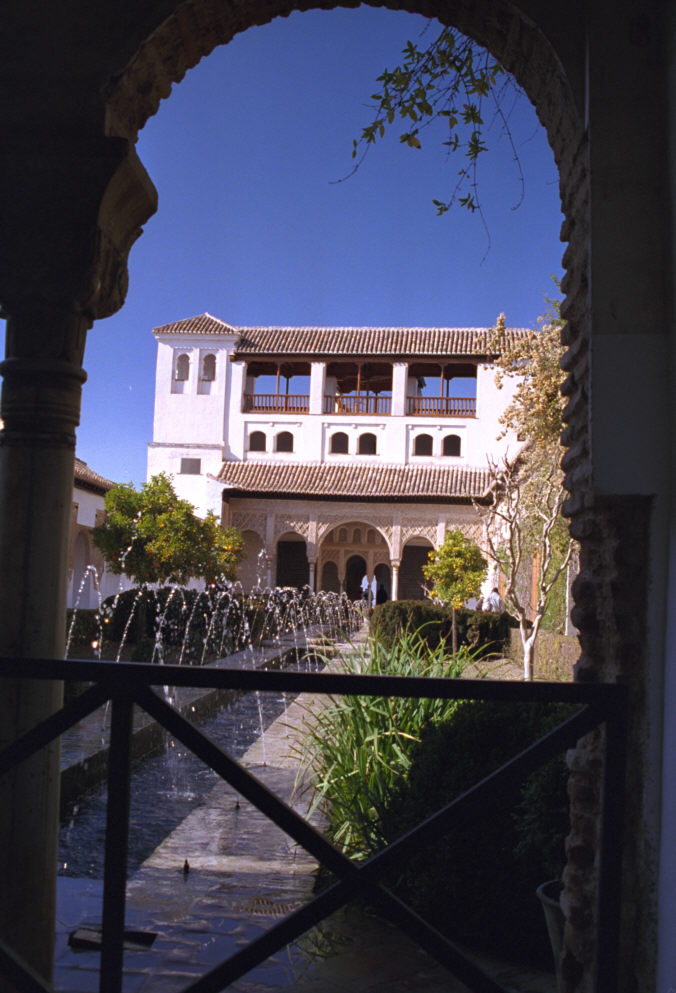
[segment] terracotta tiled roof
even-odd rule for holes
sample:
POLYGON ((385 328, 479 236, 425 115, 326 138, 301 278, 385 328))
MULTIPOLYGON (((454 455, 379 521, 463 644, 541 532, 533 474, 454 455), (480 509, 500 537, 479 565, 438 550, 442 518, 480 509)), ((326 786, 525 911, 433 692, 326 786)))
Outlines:
POLYGON ((472 498, 481 498, 486 492, 490 481, 487 469, 466 467, 417 466, 367 463, 363 464, 321 464, 242 462, 225 462, 217 477, 219 481, 232 489, 232 495, 296 497, 310 498, 430 502, 467 502, 472 498))
MULTIPOLYGON (((200 335, 239 334, 239 340, 235 352, 236 359, 260 356, 286 356, 327 357, 339 355, 358 357, 381 356, 406 356, 431 357, 466 356, 484 357, 494 353, 488 347, 489 328, 364 327, 234 327, 207 313, 154 328, 155 335, 200 335)), ((525 329, 508 329, 507 334, 512 339, 530 333, 525 329)))
POLYGON ((153 334, 202 335, 216 335, 237 333, 238 330, 208 313, 181 320, 153 328, 153 334))
POLYGON ((76 457, 74 467, 74 481, 76 486, 96 492, 104 493, 111 489, 115 484, 110 480, 93 471, 85 462, 76 457))
MULTIPOLYGON (((235 353, 236 359, 264 355, 330 356, 341 355, 358 357, 381 356, 484 356, 491 354, 487 346, 489 329, 469 328, 432 328, 340 327, 331 328, 265 327, 240 328, 240 340, 235 353)), ((509 335, 519 335, 525 332, 510 330, 509 335)))

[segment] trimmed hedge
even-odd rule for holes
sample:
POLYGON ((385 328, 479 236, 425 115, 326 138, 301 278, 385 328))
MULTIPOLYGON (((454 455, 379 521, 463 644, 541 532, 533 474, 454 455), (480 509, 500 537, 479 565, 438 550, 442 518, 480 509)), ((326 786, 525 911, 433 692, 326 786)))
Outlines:
POLYGON ((95 609, 85 609, 79 608, 75 611, 69 608, 67 612, 67 625, 66 630, 73 643, 89 643, 99 639, 101 634, 99 612, 95 609))
MULTIPOLYGON (((433 649, 443 640, 447 642, 450 650, 452 623, 452 608, 434 604, 427 600, 387 601, 375 607, 370 620, 370 632, 385 646, 392 646, 405 631, 417 631, 433 649)), ((481 654, 505 654, 510 638, 510 630, 516 623, 508 613, 498 614, 460 608, 457 612, 458 646, 464 645, 481 654)))
MULTIPOLYGON (((477 816, 476 810, 465 822, 459 817, 447 837, 418 849, 398 878, 387 881, 405 901, 451 939, 519 961, 551 968, 551 951, 541 908, 534 892, 539 884, 559 875, 564 863, 564 839, 568 829, 567 798, 567 770, 562 756, 534 773, 519 790, 499 796, 477 816)), ((459 703, 451 718, 441 725, 427 727, 412 754, 412 761, 406 781, 394 794, 383 820, 383 830, 388 842, 395 840, 490 773, 567 717, 575 709, 563 704, 510 704, 469 702, 459 703)))

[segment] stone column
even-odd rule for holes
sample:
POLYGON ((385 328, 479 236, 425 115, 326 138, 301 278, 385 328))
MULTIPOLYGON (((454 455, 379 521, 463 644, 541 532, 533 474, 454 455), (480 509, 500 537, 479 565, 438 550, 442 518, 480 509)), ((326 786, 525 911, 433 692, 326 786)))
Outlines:
MULTIPOLYGON (((155 209, 155 192, 131 145, 122 139, 86 138, 49 138, 29 142, 9 134, 0 153, 0 213, 4 235, 0 244, 0 304, 7 328, 0 415, 4 423, 0 438, 0 656, 19 658, 62 657, 64 650, 69 528, 73 486, 75 431, 79 418, 86 332, 95 318, 111 314, 122 305, 127 286, 126 258, 143 222, 155 209)), ((0 937, 39 974, 49 981, 52 972, 59 800, 59 747, 57 742, 0 779, 0 937)), ((0 748, 59 708, 62 693, 61 683, 14 680, 0 685, 0 748)), ((14 993, 15 985, 0 977, 0 993, 14 993)))
POLYGON ((400 565, 399 561, 392 560, 391 565, 392 570, 391 593, 391 597, 392 601, 396 601, 398 597, 399 569, 400 565))
POLYGON ((308 585, 311 592, 315 592, 315 580, 316 560, 308 560, 309 572, 309 578, 308 585))
MULTIPOLYGON (((0 601, 4 607, 0 633, 1 656, 46 658, 64 655, 68 544, 73 485, 75 429, 79 419, 81 387, 85 377, 81 364, 87 320, 77 316, 34 312, 19 318, 9 317, 7 329, 7 358, 0 366, 4 378, 1 406, 4 429, 0 434, 0 601), (16 355, 18 338, 43 338, 42 331, 70 341, 69 355, 58 358, 16 355)), ((0 898, 0 933, 5 941, 47 978, 51 973, 55 890, 53 883, 57 854, 59 794, 59 741, 20 766, 0 783, 0 876, 7 899, 0 898), (42 946, 37 954, 33 944, 38 936, 42 946), (31 919, 20 910, 24 902, 31 919), (16 902, 16 893, 22 893, 21 904, 16 902)), ((5 745, 60 706, 62 685, 58 682, 3 681, 0 697, 0 747, 5 745)))

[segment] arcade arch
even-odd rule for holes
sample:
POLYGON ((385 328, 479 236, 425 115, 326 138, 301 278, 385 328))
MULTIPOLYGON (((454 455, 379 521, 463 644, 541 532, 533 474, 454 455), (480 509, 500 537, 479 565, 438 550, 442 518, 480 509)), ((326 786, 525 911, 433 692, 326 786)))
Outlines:
POLYGON ((376 575, 386 576, 383 568, 387 574, 387 590, 392 587, 389 579, 391 559, 389 544, 380 529, 367 521, 361 520, 349 520, 328 530, 321 543, 318 552, 318 565, 317 574, 321 580, 321 589, 334 589, 334 586, 327 587, 323 584, 326 576, 329 583, 338 584, 336 591, 345 592, 353 599, 360 599, 362 591, 360 585, 365 574, 370 585, 376 575), (357 570, 357 559, 361 570, 357 584, 351 570, 357 570))
MULTIPOLYGON (((608 165, 619 147, 613 147, 615 115, 609 114, 607 128, 587 129, 583 116, 585 106, 598 121, 611 103, 607 88, 619 80, 617 68, 642 91, 634 95, 636 106, 657 106, 648 85, 662 86, 661 72, 655 72, 656 84, 647 83, 651 38, 659 27, 649 19, 659 7, 648 3, 646 15, 626 23, 630 13, 619 11, 615 19, 597 4, 521 3, 524 14, 508 0, 478 0, 470 5, 461 0, 424 4, 410 0, 405 9, 439 15, 487 46, 531 96, 548 131, 559 164, 565 223, 562 237, 571 245, 566 254, 565 305, 568 379, 565 390, 568 398, 566 440, 569 448, 565 463, 572 495, 567 508, 582 544, 579 589, 585 593, 574 617, 580 629, 583 652, 578 673, 588 679, 620 680, 625 676, 634 690, 645 680, 649 650, 644 626, 663 623, 647 616, 644 605, 649 579, 655 579, 664 563, 645 557, 650 535, 652 489, 631 489, 631 482, 621 486, 611 474, 608 425, 622 437, 608 412, 594 437, 599 453, 592 468, 589 410, 592 370, 590 342, 592 286, 595 300, 594 317, 612 350, 615 336, 625 335, 629 355, 631 343, 618 315, 632 328, 635 314, 625 309, 622 282, 634 260, 641 261, 641 228, 658 245, 665 245, 664 230, 656 237, 650 222, 656 209, 646 197, 638 207, 633 177, 625 173, 619 183, 608 165), (601 47, 612 48, 607 32, 620 43, 614 65, 609 59, 608 73, 600 73, 601 47), (624 234, 619 237, 607 214, 622 205, 624 234), (593 160, 595 176, 603 176, 599 196, 591 197, 590 174, 593 160), (637 624, 626 625, 626 617, 637 618, 637 624)), ((62 322, 63 368, 54 369, 54 390, 64 396, 64 403, 46 410, 36 398, 33 422, 59 440, 51 474, 64 506, 72 476, 72 438, 78 415, 80 374, 85 331, 94 319, 113 313, 121 305, 126 289, 125 258, 142 222, 153 211, 152 197, 132 149, 138 130, 188 69, 219 44, 228 41, 235 32, 300 8, 301 4, 279 0, 227 7, 209 0, 190 0, 172 5, 171 1, 150 11, 142 10, 135 24, 131 14, 127 35, 120 28, 97 77, 95 49, 87 62, 92 95, 83 83, 78 95, 79 112, 60 105, 58 91, 41 116, 32 106, 17 107, 17 119, 45 122, 37 136, 69 133, 82 136, 82 145, 97 163, 109 156, 106 178, 83 156, 79 146, 73 155, 63 143, 57 154, 71 156, 56 177, 49 167, 25 178, 26 204, 46 174, 53 191, 76 189, 82 208, 71 241, 81 241, 68 259, 53 263, 65 238, 58 228, 71 219, 70 212, 55 211, 56 228, 40 241, 53 249, 35 254, 20 237, 5 238, 10 256, 19 247, 24 255, 10 268, 2 304, 12 323, 8 359, 16 358, 12 350, 18 339, 43 336, 50 323, 41 314, 42 328, 35 312, 25 313, 23 301, 38 298, 32 287, 44 287, 45 310, 65 313, 71 302, 79 318, 62 322), (118 226, 112 201, 134 205, 118 226), (99 183, 82 196, 77 178, 87 176, 99 183), (106 94, 106 131, 96 134, 96 123, 104 118, 101 94, 106 94), (100 195, 112 175, 113 194, 100 195), (112 79, 112 66, 125 68, 112 79), (50 105, 59 111, 49 119, 50 105), (24 256, 40 265, 24 264, 24 256), (54 296, 52 283, 61 289, 54 296), (125 198, 114 196, 126 190, 125 198)), ((39 569, 33 566, 12 593, 11 605, 30 601, 28 591, 58 589, 63 556, 58 547, 63 521, 57 521, 44 500, 36 503, 44 533, 44 519, 54 520, 54 539, 46 539, 39 569)), ((16 401, 36 379, 35 358, 44 359, 37 346, 12 368, 6 367, 5 408, 13 414, 16 401)), ((56 655, 63 624, 57 620, 63 606, 53 594, 54 607, 44 609, 44 622, 34 642, 21 645, 23 654, 56 655)), ((650 292, 654 287, 646 273, 652 269, 664 281, 664 265, 644 265, 637 273, 633 297, 643 309, 651 299, 668 314, 663 292, 650 292)), ((598 373, 609 363, 599 334, 595 339, 595 397, 609 388, 598 373)), ((9 478, 18 479, 23 452, 18 444, 15 457, 7 445, 4 467, 9 478)), ((635 134, 634 145, 641 150, 640 169, 662 147, 635 134)), ((39 226, 20 206, 7 222, 38 232, 39 226)), ((21 497, 38 494, 38 488, 50 489, 43 476, 15 488, 21 497)), ((647 767, 647 747, 638 730, 638 762, 647 767)), ((640 124, 637 113, 627 104, 628 130, 640 124)), ((638 693, 638 722, 646 724, 645 703, 638 693)), ((9 535, 12 503, 5 500, 5 531, 9 535)), ((572 903, 583 919, 589 908, 579 901, 572 903)), ((21 163, 12 159, 9 174, 19 176, 21 163)), ((589 965, 570 956, 569 965, 583 970, 589 965)), ((26 544, 38 526, 26 524, 26 544)), ((667 260, 666 249, 655 249, 658 261, 667 260)), ((648 780, 635 768, 633 782, 648 780)), ((578 768, 584 764, 585 755, 575 756, 578 768)), ((648 437, 651 420, 645 420, 644 437, 648 437)), ((83 38, 92 29, 83 23, 83 38)), ((16 151, 9 146, 8 163, 16 151)), ((660 536, 667 532, 659 519, 660 536)), ((664 188, 655 182, 658 197, 664 188)), ((15 430, 11 417, 7 429, 15 430)), ((648 873, 644 887, 652 884, 648 873)))
POLYGON ((413 537, 406 542, 403 549, 399 574, 399 599, 408 600, 421 600, 425 598, 424 587, 426 583, 422 570, 423 566, 428 561, 429 553, 434 547, 431 541, 423 537, 413 537))
POLYGON ((278 539, 276 547, 276 585, 282 587, 295 587, 299 590, 310 583, 310 573, 306 541, 303 536, 295 532, 287 532, 278 539))

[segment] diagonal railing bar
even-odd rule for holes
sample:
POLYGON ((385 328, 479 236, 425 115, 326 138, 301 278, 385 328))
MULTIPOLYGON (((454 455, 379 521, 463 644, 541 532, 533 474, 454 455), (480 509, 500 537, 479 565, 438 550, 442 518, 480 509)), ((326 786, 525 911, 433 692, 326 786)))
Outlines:
POLYGON ((327 840, 297 812, 268 789, 261 781, 215 744, 170 705, 161 699, 151 690, 136 690, 136 702, 214 771, 308 851, 339 876, 348 876, 358 871, 348 858, 327 840))
MULTIPOLYGON (((335 883, 305 905, 287 916, 284 920, 272 926, 261 936, 201 977, 183 991, 183 993, 219 993, 259 964, 347 903, 351 898, 361 895, 358 878, 339 883, 335 883)), ((370 901, 379 909, 386 910, 388 918, 401 927, 407 936, 415 940, 433 955, 457 977, 470 986, 473 993, 511 993, 485 973, 451 941, 426 922, 398 898, 382 887, 377 892, 386 899, 370 901)))
POLYGON ((108 791, 106 811, 106 829, 102 929, 102 943, 99 993, 119 993, 122 987, 123 955, 127 869, 130 794, 131 744, 133 701, 131 695, 119 695, 112 697, 111 730, 108 760, 108 791))
POLYGON ((492 772, 384 849, 362 864, 361 871, 368 876, 374 865, 379 875, 396 867, 402 859, 418 850, 420 846, 436 840, 449 831, 457 817, 464 817, 475 808, 485 809, 487 805, 497 802, 503 794, 517 786, 524 778, 568 747, 572 746, 582 736, 597 727, 604 717, 594 708, 590 707, 582 709, 492 772))
MULTIPOLYGON (((451 821, 475 807, 485 808, 487 803, 497 799, 496 783, 504 784, 501 789, 513 787, 523 780, 524 776, 577 740, 598 724, 602 716, 593 708, 586 707, 431 817, 362 865, 357 866, 339 852, 306 821, 273 794, 249 772, 224 753, 169 705, 149 690, 137 696, 137 701, 187 747, 304 847, 346 882, 351 883, 358 875, 360 894, 415 937, 423 947, 455 972, 459 977, 474 981, 477 991, 488 987, 476 985, 479 976, 485 976, 460 953, 454 952, 446 939, 378 884, 379 877, 388 869, 396 868, 404 856, 419 848, 421 843, 434 840, 449 830, 451 821)), ((293 930, 295 922, 287 917, 288 927, 278 927, 276 935, 281 943, 274 950, 278 950, 301 934, 293 930)), ((262 946, 257 956, 254 947, 261 938, 251 945, 247 961, 262 962, 272 953, 262 946)), ((222 974, 232 981, 244 973, 233 974, 232 967, 225 965, 222 974)), ((353 889, 351 885, 342 902, 349 901, 353 889)), ((314 914, 312 925, 322 920, 314 914)))
POLYGON ((27 963, 0 938, 0 975, 5 976, 23 993, 53 993, 53 986, 40 977, 31 966, 27 963))
MULTIPOLYGON (((475 987, 479 993, 497 993, 501 988, 495 985, 486 985, 488 978, 474 966, 444 937, 395 896, 380 886, 377 873, 372 873, 372 878, 324 838, 316 829, 273 793, 252 774, 210 741, 206 736, 149 689, 136 694, 137 702, 172 734, 281 828, 344 881, 333 889, 330 909, 320 912, 316 901, 307 904, 303 914, 290 915, 274 929, 250 943, 245 953, 239 953, 215 969, 211 980, 215 985, 205 985, 204 989, 218 989, 240 977, 299 936, 329 913, 346 903, 357 893, 386 912, 388 917, 414 935, 425 948, 441 962, 467 978, 471 975, 475 982, 484 981, 482 985, 475 987)), ((374 856, 370 866, 378 866, 379 856, 374 856)))
MULTIPOLYGON (((28 745, 35 750, 35 742, 45 743, 68 726, 68 721, 95 700, 98 707, 107 697, 119 702, 115 708, 125 715, 116 719, 119 760, 110 763, 120 768, 119 782, 113 777, 109 789, 109 811, 111 795, 128 805, 129 773, 128 755, 133 697, 181 740, 184 733, 197 745, 185 744, 246 796, 253 792, 260 802, 249 797, 268 816, 336 874, 340 881, 196 983, 189 990, 223 989, 223 982, 233 981, 346 902, 357 891, 479 993, 498 993, 501 989, 456 948, 380 883, 380 877, 400 862, 410 850, 447 832, 455 818, 469 814, 474 806, 484 809, 498 783, 500 795, 511 780, 516 781, 596 726, 606 724, 603 836, 611 848, 602 854, 598 922, 597 993, 613 987, 617 972, 621 865, 621 840, 612 831, 614 817, 621 821, 626 759, 626 688, 615 684, 582 684, 514 683, 495 681, 200 668, 82 661, 0 659, 0 674, 40 679, 75 679, 102 683, 97 692, 87 691, 85 704, 81 697, 31 731, 28 745), (390 846, 357 867, 307 823, 147 688, 166 684, 207 688, 297 692, 338 695, 425 697, 533 702, 558 701, 587 704, 573 717, 390 846), (226 775, 209 760, 229 764, 226 775), (271 949, 262 955, 262 940, 271 949)), ((110 884, 108 936, 104 935, 104 944, 113 943, 112 959, 122 960, 127 820, 118 810, 106 847, 106 865, 117 881, 110 884), (116 830, 123 819, 123 870, 117 854, 116 830)), ((14 955, 14 965, 26 979, 17 988, 33 991, 49 987, 34 986, 14 955)), ((106 985, 101 978, 101 991, 119 993, 122 981, 121 973, 106 985)), ((11 744, 13 764, 22 760, 22 749, 11 744)), ((8 767, 7 748, 0 756, 8 767)))
POLYGON ((110 690, 103 682, 88 689, 72 701, 9 744, 0 753, 0 776, 15 765, 28 758, 55 738, 86 717, 108 701, 110 697, 110 690))

